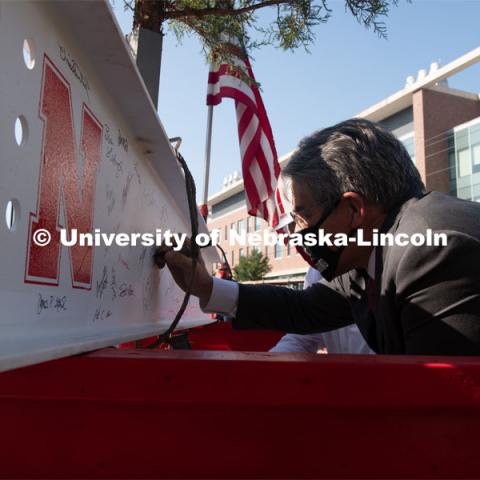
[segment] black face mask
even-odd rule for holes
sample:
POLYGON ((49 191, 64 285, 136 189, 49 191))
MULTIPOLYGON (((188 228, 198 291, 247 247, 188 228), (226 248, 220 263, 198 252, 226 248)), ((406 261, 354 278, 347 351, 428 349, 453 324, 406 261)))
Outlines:
MULTIPOLYGON (((304 245, 303 248, 310 258, 315 269, 317 269, 327 281, 331 281, 334 277, 335 271, 339 261, 339 259, 344 247, 339 247, 337 251, 332 251, 327 245, 318 245, 308 246, 304 245)), ((315 225, 303 229, 298 232, 304 240, 306 234, 314 234, 318 239, 318 233, 321 226, 325 221, 333 212, 336 208, 340 200, 338 200, 321 218, 315 225)))

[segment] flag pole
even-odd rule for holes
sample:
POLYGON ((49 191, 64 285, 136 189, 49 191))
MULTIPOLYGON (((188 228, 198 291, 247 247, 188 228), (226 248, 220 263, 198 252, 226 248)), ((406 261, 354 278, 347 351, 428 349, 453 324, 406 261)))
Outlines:
POLYGON ((204 180, 203 201, 200 207, 200 212, 206 223, 208 214, 208 199, 209 177, 211 150, 212 129, 213 113, 213 105, 209 105, 208 108, 207 124, 206 139, 205 155, 204 174, 204 180))

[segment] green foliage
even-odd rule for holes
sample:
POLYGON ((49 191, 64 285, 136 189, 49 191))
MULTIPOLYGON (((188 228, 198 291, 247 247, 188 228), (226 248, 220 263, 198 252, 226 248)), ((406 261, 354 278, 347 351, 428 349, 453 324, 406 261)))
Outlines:
MULTIPOLYGON (((134 28, 140 26, 162 32, 165 21, 175 33, 179 41, 187 34, 197 35, 209 60, 213 58, 220 62, 226 61, 233 66, 235 62, 231 49, 225 48, 225 40, 240 37, 248 51, 264 45, 271 45, 287 50, 293 50, 303 46, 306 50, 315 40, 315 27, 327 21, 333 15, 329 4, 335 4, 334 0, 124 0, 126 8, 131 8, 134 12, 134 28), (259 10, 268 8, 272 14, 267 22, 261 23, 257 14, 259 10)), ((399 0, 343 0, 345 10, 350 12, 365 27, 370 28, 381 37, 386 37, 386 28, 382 19, 388 15, 391 5, 396 6, 399 0)))
POLYGON ((264 256, 260 251, 254 250, 250 255, 241 257, 238 264, 234 269, 234 276, 235 280, 239 281, 258 280, 262 280, 271 270, 268 257, 264 256))

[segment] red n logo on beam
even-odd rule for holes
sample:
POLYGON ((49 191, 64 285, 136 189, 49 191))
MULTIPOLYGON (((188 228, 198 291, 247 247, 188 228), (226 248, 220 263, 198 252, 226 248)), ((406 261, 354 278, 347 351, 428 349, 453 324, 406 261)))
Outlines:
MULTIPOLYGON (((46 55, 43 66, 42 90, 39 115, 44 124, 39 186, 36 212, 30 214, 25 276, 25 282, 43 284, 58 285, 61 251, 59 225, 60 204, 63 204, 67 231, 76 228, 79 234, 91 232, 93 225, 94 203, 97 170, 101 159, 102 126, 84 103, 82 110, 82 121, 80 145, 80 160, 77 164, 76 141, 72 111, 70 86, 46 55), (32 239, 38 229, 47 229, 51 235, 51 242, 46 246, 38 246, 32 239), (78 164, 83 164, 83 177, 80 179, 78 164)), ((91 289, 93 262, 93 247, 73 246, 69 248, 72 283, 73 288, 91 289)))

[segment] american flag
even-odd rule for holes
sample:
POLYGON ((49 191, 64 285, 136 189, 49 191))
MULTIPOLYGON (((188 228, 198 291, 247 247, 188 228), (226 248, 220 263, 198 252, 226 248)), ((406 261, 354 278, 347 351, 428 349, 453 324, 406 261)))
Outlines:
POLYGON ((235 51, 235 69, 225 63, 219 64, 212 64, 208 80, 207 105, 217 106, 224 98, 232 98, 235 102, 242 166, 248 213, 265 219, 271 227, 277 226, 280 218, 284 216, 285 212, 277 187, 280 170, 272 132, 265 108, 247 55, 244 49, 233 45, 230 51, 235 51), (239 71, 244 72, 240 76, 239 71))

